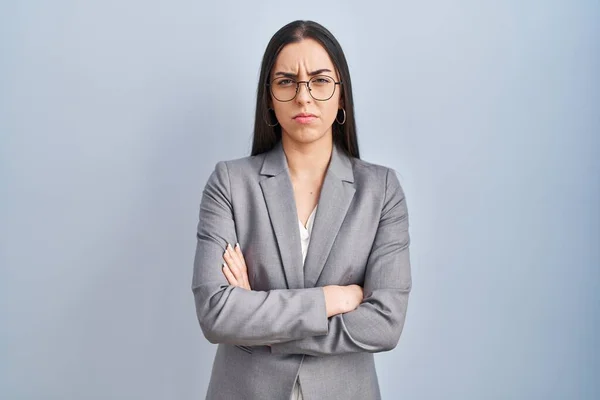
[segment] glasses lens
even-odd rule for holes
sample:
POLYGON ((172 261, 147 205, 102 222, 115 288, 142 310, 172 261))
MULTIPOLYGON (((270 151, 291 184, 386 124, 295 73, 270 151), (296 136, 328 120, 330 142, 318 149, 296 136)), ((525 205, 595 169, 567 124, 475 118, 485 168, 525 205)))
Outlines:
POLYGON ((277 100, 282 101, 289 101, 294 98, 296 94, 296 90, 297 86, 295 81, 289 78, 281 77, 276 79, 272 81, 271 86, 271 90, 272 94, 277 100))
POLYGON ((335 89, 335 84, 334 79, 328 76, 320 75, 312 78, 309 83, 310 93, 314 99, 319 100, 326 100, 332 97, 335 89))

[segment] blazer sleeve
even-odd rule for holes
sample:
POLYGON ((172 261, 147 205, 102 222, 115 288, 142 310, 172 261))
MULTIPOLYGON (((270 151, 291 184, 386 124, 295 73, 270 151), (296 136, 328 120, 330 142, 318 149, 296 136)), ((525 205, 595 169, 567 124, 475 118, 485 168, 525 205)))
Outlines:
POLYGON ((396 347, 403 329, 412 282, 409 255, 409 247, 408 216, 405 195, 393 170, 387 170, 385 197, 375 238, 367 263, 363 289, 364 293, 364 300, 356 309, 350 312, 333 316, 328 321, 328 334, 320 336, 315 336, 271 345, 271 353, 293 353, 322 356, 356 352, 378 352, 387 351, 396 347))
POLYGON ((202 332, 209 342, 243 345, 263 345, 293 340, 315 335, 325 335, 328 331, 328 322, 323 289, 319 287, 302 289, 279 289, 267 291, 252 291, 230 285, 222 272, 223 256, 227 243, 233 244, 237 242, 227 165, 225 161, 219 161, 210 176, 203 191, 200 207, 196 250, 193 269, 192 287, 197 315, 202 332))

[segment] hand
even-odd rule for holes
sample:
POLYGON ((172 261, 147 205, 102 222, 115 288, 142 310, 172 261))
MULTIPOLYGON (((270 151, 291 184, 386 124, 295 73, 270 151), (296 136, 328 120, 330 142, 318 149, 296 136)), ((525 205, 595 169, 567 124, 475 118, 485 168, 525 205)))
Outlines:
POLYGON ((328 318, 335 315, 352 311, 358 307, 362 303, 363 297, 363 288, 355 284, 346 286, 334 285, 328 285, 323 287, 325 297, 326 311, 328 318))
POLYGON ((363 289, 361 286, 354 284, 345 286, 341 286, 346 295, 345 298, 345 307, 344 305, 345 312, 349 312, 354 310, 362 303, 363 299, 363 289))
POLYGON ((238 243, 234 249, 229 243, 223 256, 225 261, 222 270, 229 284, 249 290, 251 290, 248 278, 246 263, 238 243))

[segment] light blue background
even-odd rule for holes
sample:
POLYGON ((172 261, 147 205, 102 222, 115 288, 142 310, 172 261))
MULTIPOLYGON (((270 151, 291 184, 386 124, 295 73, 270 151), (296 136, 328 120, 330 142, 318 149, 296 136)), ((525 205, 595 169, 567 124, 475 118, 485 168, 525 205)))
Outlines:
POLYGON ((396 350, 375 355, 383 399, 600 399, 600 292, 600 95, 600 4, 592 1, 541 1, 301 2, 95 1, 3 1, 0 10, 0 397, 4 399, 204 399, 216 346, 206 342, 197 323, 190 286, 198 209, 202 188, 217 161, 246 156, 250 149, 256 87, 261 57, 273 32, 294 19, 314 19, 329 28, 343 45, 351 69, 362 159, 395 168, 406 192, 411 220, 413 287, 405 329, 396 350))

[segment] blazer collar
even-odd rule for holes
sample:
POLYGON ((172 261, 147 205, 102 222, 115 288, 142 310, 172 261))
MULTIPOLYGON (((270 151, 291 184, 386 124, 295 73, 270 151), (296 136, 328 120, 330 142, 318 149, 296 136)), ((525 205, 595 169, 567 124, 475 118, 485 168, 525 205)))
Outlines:
POLYGON ((288 289, 316 287, 321 274, 355 193, 353 172, 351 160, 334 144, 330 161, 321 190, 305 261, 303 267, 302 260, 301 243, 295 198, 286 157, 280 140, 274 148, 267 153, 260 174, 271 176, 259 182, 262 190, 279 250, 288 289))
MULTIPOLYGON (((328 170, 341 180, 353 183, 354 181, 354 177, 351 160, 344 152, 343 150, 338 148, 334 141, 328 170)), ((289 169, 286 157, 281 140, 279 140, 273 148, 269 151, 266 154, 261 171, 260 170, 261 175, 275 176, 284 171, 289 169)))

